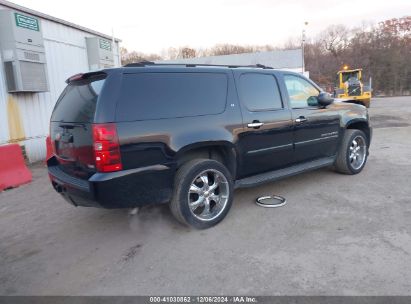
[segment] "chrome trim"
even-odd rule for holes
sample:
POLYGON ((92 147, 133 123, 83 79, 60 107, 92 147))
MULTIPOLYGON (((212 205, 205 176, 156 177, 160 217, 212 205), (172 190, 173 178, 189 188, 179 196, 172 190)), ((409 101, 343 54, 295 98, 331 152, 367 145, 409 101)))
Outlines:
POLYGON ((338 135, 333 135, 331 136, 323 137, 309 140, 305 141, 296 142, 295 145, 301 145, 313 143, 321 141, 326 141, 330 139, 337 138, 338 138, 338 135))
POLYGON ((262 153, 270 151, 281 150, 283 150, 289 147, 291 147, 294 145, 291 143, 289 144, 282 145, 271 147, 265 148, 254 150, 248 151, 247 154, 255 154, 262 153))
POLYGON ((325 137, 334 135, 338 135, 338 132, 336 131, 332 131, 334 132, 330 132, 321 134, 321 137, 325 137))
POLYGON ((294 120, 296 121, 294 122, 299 123, 306 122, 307 120, 307 119, 303 117, 300 117, 294 120))
POLYGON ((248 126, 248 128, 256 128, 260 127, 264 125, 264 123, 260 122, 252 122, 254 123, 250 123, 246 126, 248 126))
POLYGON ((220 171, 213 169, 207 169, 198 174, 192 181, 189 189, 187 198, 188 200, 188 204, 191 214, 200 221, 211 221, 217 218, 226 208, 229 199, 230 191, 227 179, 220 171))
POLYGON ((361 136, 356 136, 352 141, 349 148, 349 160, 350 164, 353 169, 358 170, 363 166, 366 160, 367 147, 366 146, 365 139, 361 136))
POLYGON ((256 204, 259 206, 267 208, 274 208, 284 206, 286 203, 287 202, 285 198, 277 195, 273 195, 271 196, 266 196, 260 197, 256 199, 256 204), (267 199, 273 199, 278 201, 278 203, 274 204, 264 203, 265 200, 269 200, 267 199))

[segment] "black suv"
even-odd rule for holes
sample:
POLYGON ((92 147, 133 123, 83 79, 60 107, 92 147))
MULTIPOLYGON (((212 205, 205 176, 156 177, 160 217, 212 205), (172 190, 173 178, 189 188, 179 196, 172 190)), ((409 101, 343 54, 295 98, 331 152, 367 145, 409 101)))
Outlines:
POLYGON ((88 206, 110 208, 131 208, 150 204, 169 203, 173 214, 182 223, 198 228, 208 228, 222 220, 231 208, 234 188, 249 187, 306 171, 333 165, 336 171, 347 174, 358 174, 366 163, 371 137, 367 108, 359 105, 335 102, 312 81, 297 73, 275 70, 263 66, 247 67, 229 66, 175 65, 139 63, 124 67, 76 75, 67 80, 68 85, 58 100, 51 117, 50 134, 54 155, 48 161, 48 171, 54 189, 75 206, 88 206))

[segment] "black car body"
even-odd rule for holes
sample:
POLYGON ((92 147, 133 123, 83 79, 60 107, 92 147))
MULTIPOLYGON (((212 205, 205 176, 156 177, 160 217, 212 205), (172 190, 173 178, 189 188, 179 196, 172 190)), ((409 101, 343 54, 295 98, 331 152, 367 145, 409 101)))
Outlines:
POLYGON ((305 171, 335 164, 345 133, 351 129, 360 130, 365 135, 367 155, 371 137, 371 131, 366 108, 356 104, 322 102, 317 99, 322 90, 312 81, 297 73, 264 68, 161 65, 143 65, 124 67, 77 75, 68 80, 68 85, 57 102, 51 118, 50 133, 54 154, 48 161, 49 176, 55 189, 74 205, 110 208, 129 208, 151 204, 166 203, 172 199, 176 173, 183 164, 192 159, 213 159, 223 164, 229 171, 234 187, 247 187, 305 171))

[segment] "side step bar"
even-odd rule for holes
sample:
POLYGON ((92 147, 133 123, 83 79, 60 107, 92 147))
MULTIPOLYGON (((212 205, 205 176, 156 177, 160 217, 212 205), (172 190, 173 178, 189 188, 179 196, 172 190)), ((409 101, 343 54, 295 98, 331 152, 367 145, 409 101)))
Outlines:
POLYGON ((235 183, 235 188, 244 188, 251 187, 274 181, 301 173, 313 170, 332 165, 334 163, 335 157, 328 157, 326 158, 322 158, 317 160, 296 165, 286 168, 278 170, 268 172, 256 175, 238 180, 235 183))

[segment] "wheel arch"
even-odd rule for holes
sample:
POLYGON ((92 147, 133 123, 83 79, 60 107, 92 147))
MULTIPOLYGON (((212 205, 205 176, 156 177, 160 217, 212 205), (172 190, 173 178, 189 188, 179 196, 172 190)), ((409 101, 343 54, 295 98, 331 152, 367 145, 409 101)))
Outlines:
POLYGON ((346 125, 346 129, 355 129, 360 130, 364 132, 366 136, 368 146, 370 145, 371 139, 371 130, 369 124, 370 123, 366 120, 360 119, 356 119, 349 121, 346 125))
POLYGON ((221 162, 229 171, 234 179, 236 178, 238 163, 238 153, 232 143, 224 141, 209 141, 205 142, 199 142, 194 144, 190 144, 183 147, 176 153, 175 158, 176 163, 178 167, 191 160, 198 158, 212 159, 221 162))

